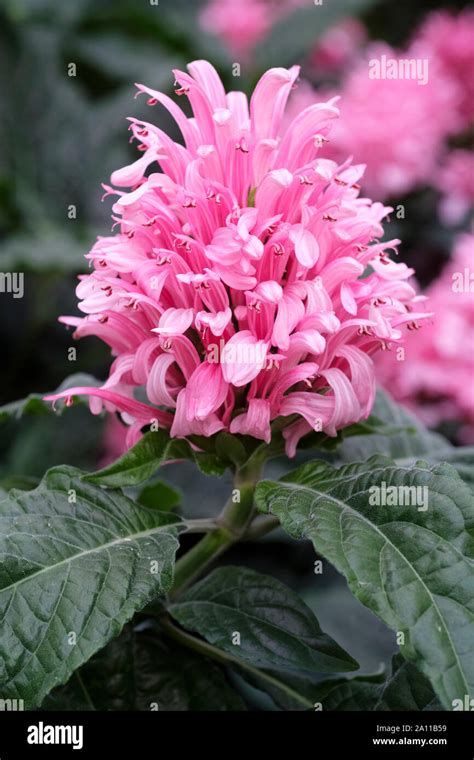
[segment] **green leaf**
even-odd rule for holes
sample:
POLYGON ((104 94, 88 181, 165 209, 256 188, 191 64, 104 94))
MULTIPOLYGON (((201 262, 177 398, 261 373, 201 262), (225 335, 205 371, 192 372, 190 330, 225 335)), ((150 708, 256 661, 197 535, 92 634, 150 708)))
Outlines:
POLYGON ((370 682, 364 676, 337 682, 326 681, 324 685, 327 692, 322 701, 323 710, 338 711, 408 711, 443 710, 438 701, 428 680, 413 664, 403 660, 399 654, 392 659, 392 676, 382 683, 370 682))
POLYGON ((178 544, 176 536, 179 526, 178 517, 136 505, 120 491, 108 492, 83 482, 77 469, 59 466, 49 471, 35 490, 27 492, 12 491, 0 504, 0 620, 0 693, 6 697, 23 698, 27 707, 37 706, 53 687, 66 681, 74 671, 117 634, 134 613, 155 597, 166 593, 172 584, 174 559, 178 544))
POLYGON ((343 677, 336 677, 322 680, 319 675, 300 672, 296 673, 275 669, 266 668, 257 674, 241 671, 242 677, 252 685, 269 695, 277 706, 286 711, 316 710, 328 694, 340 684, 366 682, 371 683, 378 683, 384 680, 384 675, 382 671, 376 674, 356 676, 350 679, 343 677))
POLYGON ((421 457, 430 464, 449 462, 469 486, 474 489, 474 446, 455 447, 439 434, 430 431, 418 420, 392 399, 387 392, 378 389, 374 409, 374 413, 386 427, 399 430, 393 434, 376 433, 370 436, 360 435, 344 439, 336 454, 337 461, 350 462, 364 460, 375 454, 384 454, 391 457, 399 464, 405 466, 413 464, 421 457))
POLYGON ((272 26, 269 34, 259 46, 256 52, 256 60, 259 67, 265 69, 275 65, 288 66, 300 61, 310 50, 314 48, 319 38, 334 24, 346 17, 356 15, 376 4, 377 0, 344 0, 344 3, 328 2, 319 4, 313 3, 308 6, 299 8, 290 15, 285 15, 282 19, 272 26))
MULTIPOLYGON (((474 490, 474 446, 467 446, 465 447, 452 447, 449 449, 440 451, 436 450, 433 454, 427 453, 423 458, 431 464, 435 464, 441 461, 448 463, 455 469, 461 478, 471 490, 474 490)), ((401 458, 396 460, 398 464, 409 465, 414 462, 414 458, 401 458)))
POLYGON ((149 508, 158 509, 162 512, 166 512, 170 511, 180 503, 181 499, 181 495, 177 490, 167 483, 161 480, 157 480, 149 485, 145 486, 141 491, 138 497, 138 502, 144 506, 149 508))
POLYGON ((445 465, 430 467, 421 461, 410 468, 404 468, 383 457, 375 457, 366 462, 335 468, 321 461, 312 462, 302 466, 280 482, 263 482, 256 488, 257 507, 278 516, 283 527, 294 537, 310 539, 318 553, 330 561, 347 579, 353 593, 395 631, 404 633, 403 655, 415 663, 431 681, 436 692, 445 706, 450 707, 452 700, 474 692, 474 582, 473 543, 474 507, 471 493, 452 467, 445 465), (422 512, 415 506, 372 506, 370 500, 383 483, 388 487, 414 486, 428 489, 428 509, 422 512))
MULTIPOLYGON (((412 434, 416 431, 412 424, 405 423, 395 425, 381 419, 377 415, 372 415, 366 420, 364 420, 339 430, 336 436, 332 437, 322 432, 314 432, 303 437, 299 445, 299 450, 316 449, 328 452, 340 451, 341 447, 347 446, 347 439, 355 438, 364 440, 368 436, 376 440, 382 438, 387 441, 396 436, 401 435, 406 436, 412 434)), ((370 451, 375 450, 372 442, 369 446, 370 451)))
POLYGON ((121 487, 137 485, 149 479, 163 463, 170 460, 189 459, 194 460, 205 474, 214 475, 222 475, 227 466, 214 455, 206 452, 195 452, 191 447, 188 442, 182 439, 171 439, 168 431, 162 430, 148 432, 140 439, 138 443, 112 464, 95 473, 87 475, 83 478, 89 482, 108 487, 121 487))
POLYGON ((230 566, 218 569, 188 591, 176 602, 170 606, 169 612, 184 628, 199 633, 212 645, 260 668, 301 669, 313 672, 333 672, 357 669, 357 663, 327 635, 323 633, 313 613, 295 593, 276 580, 246 568, 230 566), (233 638, 235 634, 240 634, 240 644, 235 644, 233 638))
POLYGON ((376 685, 359 680, 352 679, 338 684, 326 694, 322 701, 322 709, 325 711, 372 711, 376 709, 380 689, 376 685))
POLYGON ((34 477, 21 475, 11 475, 0 478, 0 489, 5 492, 5 497, 11 489, 17 489, 25 491, 33 490, 38 484, 38 479, 34 477))
MULTIPOLYGON (((442 456, 442 460, 448 463, 455 468, 462 480, 474 491, 474 446, 467 446, 465 447, 453 447, 452 451, 444 452, 442 456)), ((433 461, 430 456, 429 461, 433 461)))
POLYGON ((393 434, 387 436, 382 429, 379 435, 375 429, 372 435, 356 435, 344 440, 337 453, 338 459, 344 462, 351 462, 364 460, 375 454, 384 454, 396 460, 411 461, 429 454, 438 457, 436 461, 441 461, 446 453, 454 449, 443 437, 426 429, 418 420, 399 405, 383 389, 378 389, 374 406, 373 413, 382 423, 393 430, 393 434))
MULTIPOLYGON (((54 409, 51 402, 42 400, 44 396, 51 395, 76 386, 98 386, 102 383, 92 376, 84 373, 78 373, 72 375, 65 379, 55 391, 38 394, 31 394, 27 397, 23 399, 9 403, 0 407, 0 422, 12 419, 19 419, 26 414, 39 415, 44 415, 58 413, 60 414, 66 407, 65 403, 60 400, 56 403, 54 409)), ((87 396, 77 397, 83 403, 87 403, 87 396)))
POLYGON ((179 645, 162 638, 153 630, 138 631, 128 624, 117 639, 113 640, 75 673, 66 685, 53 691, 42 705, 43 709, 53 710, 148 711, 152 710, 167 711, 245 711, 245 705, 236 691, 230 686, 223 669, 207 658, 198 655, 179 645))
POLYGON ((385 711, 408 711, 441 710, 442 706, 437 699, 429 682, 412 663, 403 660, 402 656, 398 655, 393 658, 393 670, 391 678, 384 684, 380 691, 380 695, 375 707, 376 710, 385 711))
POLYGON ((217 435, 215 445, 215 450, 218 457, 224 461, 230 462, 237 466, 242 465, 248 457, 245 447, 241 440, 236 436, 223 431, 217 435))

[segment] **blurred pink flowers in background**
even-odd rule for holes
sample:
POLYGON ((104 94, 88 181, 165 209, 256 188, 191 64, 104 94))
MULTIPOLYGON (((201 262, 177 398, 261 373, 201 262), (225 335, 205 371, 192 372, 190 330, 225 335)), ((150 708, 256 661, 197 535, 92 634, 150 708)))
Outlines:
MULTIPOLYGON (((458 122, 455 110, 458 94, 457 89, 430 60, 428 82, 421 86, 416 79, 377 79, 368 77, 370 60, 409 58, 410 52, 402 54, 384 44, 371 45, 365 55, 349 73, 343 82, 338 103, 342 117, 331 132, 328 155, 340 162, 350 156, 366 165, 362 188, 369 194, 384 198, 401 195, 422 184, 431 184, 435 178, 438 162, 448 135, 456 129, 458 122)), ((310 98, 315 96, 307 84, 302 83, 301 92, 295 91, 290 107, 292 114, 305 107, 310 98)))
POLYGON ((367 41, 367 32, 362 22, 355 18, 347 18, 332 27, 317 41, 314 49, 310 56, 309 63, 316 76, 323 74, 341 71, 354 60, 367 41))
POLYGON ((435 185, 442 195, 439 210, 442 221, 447 225, 455 225, 463 221, 467 214, 474 209, 474 152, 460 149, 451 151, 446 157, 436 176, 435 185))
POLYGON ((410 51, 402 54, 383 43, 369 47, 364 59, 351 71, 343 84, 340 103, 341 119, 331 137, 331 150, 336 160, 350 155, 367 166, 363 185, 366 192, 385 198, 404 194, 422 183, 430 183, 434 176, 438 159, 447 136, 457 126, 453 110, 458 92, 441 73, 433 62, 429 61, 429 76, 427 84, 419 84, 416 79, 373 79, 369 77, 369 62, 385 55, 387 59, 412 58, 410 51))
POLYGON ((388 354, 381 356, 377 366, 379 378, 394 397, 416 412, 428 425, 434 427, 445 421, 460 422, 459 441, 474 444, 474 235, 466 233, 457 237, 451 261, 427 290, 430 306, 435 315, 433 320, 425 324, 422 335, 413 333, 405 344, 405 360, 398 362, 388 354))
POLYGON ((200 20, 202 27, 208 32, 214 34, 224 42, 232 55, 247 60, 256 46, 268 33, 274 23, 304 2, 303 0, 212 0, 202 10, 200 20))
POLYGON ((201 16, 201 23, 203 28, 221 38, 228 48, 230 53, 235 56, 247 58, 249 53, 262 38, 266 35, 272 24, 273 18, 269 4, 264 0, 243 0, 237 4, 232 0, 214 0, 204 7, 201 16))
MULTIPOLYGON (((350 156, 366 165, 362 187, 367 193, 385 199, 403 195, 423 186, 435 186, 443 192, 441 184, 446 179, 448 192, 454 190, 454 198, 441 206, 445 221, 457 221, 462 217, 464 201, 470 201, 472 178, 472 153, 465 152, 467 164, 463 169, 458 155, 440 175, 440 163, 446 151, 447 141, 467 129, 472 122, 474 110, 474 12, 467 11, 456 16, 446 13, 431 13, 415 35, 413 42, 404 50, 396 50, 384 43, 371 43, 354 57, 363 40, 363 31, 358 34, 355 26, 352 35, 351 69, 347 72, 338 88, 314 93, 310 84, 302 82, 290 101, 289 109, 293 115, 306 106, 311 98, 326 98, 336 94, 340 96, 341 118, 333 129, 327 155, 339 162, 350 156), (395 61, 427 61, 427 82, 421 85, 416 78, 370 78, 370 62, 384 57, 395 61)), ((341 25, 325 34, 319 51, 339 53, 339 45, 328 44, 345 28, 341 25)), ((324 63, 324 57, 315 52, 312 61, 324 63)))
POLYGON ((436 61, 445 77, 457 86, 458 94, 457 111, 460 121, 460 129, 466 129, 474 124, 474 9, 470 8, 463 11, 456 15, 446 11, 440 11, 429 14, 417 33, 413 46, 414 51, 419 55, 428 55, 431 61, 436 61))
POLYGON ((118 197, 112 209, 119 233, 99 238, 87 257, 95 269, 80 279, 77 292, 84 317, 64 317, 61 321, 75 328, 75 338, 93 334, 109 344, 115 359, 103 387, 76 387, 47 398, 52 400, 88 394, 93 412, 118 411, 129 426, 128 446, 138 439, 144 426, 157 422, 174 436, 211 435, 223 429, 270 441, 272 420, 288 417, 285 435, 288 455, 294 455, 299 439, 314 429, 335 436, 338 430, 370 415, 376 390, 372 353, 404 341, 407 331, 416 330, 428 315, 409 280, 414 270, 387 257, 400 241, 378 242, 383 233, 382 221, 391 209, 359 195, 362 167, 319 157, 339 113, 334 101, 312 103, 284 127, 285 105, 299 73, 299 67, 270 69, 261 77, 249 102, 244 92, 226 92, 215 70, 207 61, 196 61, 188 65, 188 72, 174 71, 178 95, 189 99, 195 118, 189 119, 170 97, 142 85, 136 85, 151 107, 161 103, 175 119, 186 144, 177 144, 152 123, 130 118, 131 135, 138 141, 141 158, 112 174, 112 184, 131 191, 107 190, 118 197), (157 162, 163 173, 146 171, 157 162))
MULTIPOLYGON (((212 0, 204 6, 200 16, 200 22, 203 29, 221 39, 228 49, 231 56, 250 62, 257 46, 269 33, 273 25, 298 8, 308 4, 308 0, 212 0)), ((365 26, 355 18, 346 18, 334 25, 319 38, 315 38, 314 48, 309 57, 309 63, 316 73, 330 73, 340 71, 351 61, 367 39, 365 26)))

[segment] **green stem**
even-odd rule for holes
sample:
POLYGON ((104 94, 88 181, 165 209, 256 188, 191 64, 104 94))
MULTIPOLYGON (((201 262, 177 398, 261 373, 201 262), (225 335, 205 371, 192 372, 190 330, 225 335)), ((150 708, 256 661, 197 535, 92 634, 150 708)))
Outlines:
POLYGON ((243 537, 254 514, 254 492, 260 476, 262 467, 265 460, 265 451, 263 448, 258 456, 254 456, 241 468, 236 471, 234 478, 234 489, 216 522, 216 529, 208 533, 189 551, 178 560, 175 567, 174 582, 169 597, 174 598, 192 583, 215 559, 232 545, 243 537))
POLYGON ((303 708, 308 709, 313 708, 313 703, 288 685, 269 673, 253 666, 248 662, 221 650, 205 641, 198 639, 181 629, 174 626, 169 617, 163 616, 159 622, 164 633, 174 640, 190 649, 211 659, 225 666, 233 666, 238 670, 248 674, 253 680, 262 681, 273 689, 277 689, 288 697, 300 703, 303 708))
POLYGON ((261 515, 254 518, 254 519, 249 526, 244 536, 244 540, 255 540, 267 534, 281 525, 279 519, 272 515, 261 515))
POLYGON ((174 576, 174 582, 170 594, 170 598, 174 598, 179 593, 189 586, 203 571, 207 566, 233 543, 234 537, 228 531, 223 528, 220 528, 208 533, 191 549, 176 562, 174 576))

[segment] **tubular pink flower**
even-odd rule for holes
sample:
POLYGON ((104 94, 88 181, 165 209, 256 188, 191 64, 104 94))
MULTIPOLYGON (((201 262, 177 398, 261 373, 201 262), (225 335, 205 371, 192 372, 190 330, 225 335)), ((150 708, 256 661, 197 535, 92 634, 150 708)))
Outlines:
POLYGON ((93 271, 80 279, 77 292, 83 317, 63 317, 62 322, 75 328, 75 338, 94 334, 109 345, 115 360, 103 388, 73 388, 47 398, 69 400, 75 395, 89 395, 93 412, 118 411, 130 428, 128 446, 152 421, 170 430, 170 436, 213 435, 222 429, 270 441, 272 420, 289 417, 284 433, 288 454, 293 454, 299 439, 314 428, 334 436, 340 428, 368 417, 373 403, 375 376, 371 355, 381 347, 397 343, 427 315, 417 304, 416 292, 408 281, 412 270, 387 258, 400 241, 379 242, 383 219, 391 209, 358 195, 363 168, 346 162, 340 165, 319 155, 338 112, 335 100, 311 105, 284 127, 285 106, 298 74, 298 68, 269 70, 258 83, 249 104, 243 93, 226 93, 214 68, 203 60, 189 64, 188 73, 175 71, 177 95, 189 99, 195 118, 187 118, 171 98, 138 84, 151 106, 161 104, 171 113, 181 130, 184 145, 174 143, 154 124, 130 119, 130 130, 147 158, 113 174, 113 180, 130 191, 118 191, 112 212, 119 229, 114 236, 99 238, 88 255, 93 271))

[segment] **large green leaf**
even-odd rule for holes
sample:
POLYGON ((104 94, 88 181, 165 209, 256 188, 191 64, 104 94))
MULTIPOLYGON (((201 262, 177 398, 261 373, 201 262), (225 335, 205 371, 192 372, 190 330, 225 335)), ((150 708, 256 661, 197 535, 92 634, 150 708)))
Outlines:
MULTIPOLYGON (((448 463, 454 468, 465 483, 469 486, 471 490, 474 490, 474 446, 456 447, 453 446, 449 449, 441 451, 437 450, 431 454, 428 452, 423 458, 431 464, 435 464, 441 461, 448 463)), ((401 458, 396 460, 398 464, 406 466, 412 464, 416 458, 401 458)))
POLYGON ((95 473, 85 476, 86 481, 100 485, 110 487, 122 487, 140 484, 150 478, 163 463, 170 460, 191 459, 195 461, 203 472, 210 475, 221 475, 225 470, 226 464, 213 454, 195 451, 185 439, 171 439, 167 430, 149 431, 140 439, 138 443, 112 464, 95 473))
POLYGON ((346 577, 353 593, 391 628, 404 634, 405 642, 401 649, 405 657, 414 662, 431 681, 442 702, 449 708, 452 700, 474 692, 474 565, 473 561, 474 507, 471 493, 452 467, 445 465, 430 467, 422 461, 406 469, 383 457, 373 457, 367 462, 344 466, 338 469, 318 460, 304 465, 279 482, 262 482, 257 488, 256 498, 260 509, 276 515, 285 529, 295 538, 309 538, 317 551, 335 565, 346 577), (417 506, 372 506, 370 501, 375 489, 386 487, 427 487, 428 509, 422 512, 417 506))
MULTIPOLYGON (((465 483, 469 485, 471 489, 474 489, 474 446, 467 446, 463 447, 454 447, 451 451, 443 453, 442 460, 452 465, 456 470, 465 483)), ((429 461, 434 461, 430 456, 429 461)))
POLYGON ((136 505, 120 491, 107 492, 82 481, 80 471, 67 467, 58 467, 49 471, 36 489, 28 492, 13 491, 0 505, 0 693, 5 697, 23 698, 27 706, 37 706, 53 687, 66 681, 74 671, 117 634, 134 613, 155 597, 166 592, 172 584, 174 559, 178 544, 176 536, 179 526, 177 516, 136 505))
POLYGON ((188 591, 169 608, 170 613, 184 628, 199 633, 212 645, 259 668, 300 669, 312 672, 334 672, 357 669, 357 663, 327 635, 322 632, 318 622, 312 612, 296 594, 278 581, 246 568, 230 566, 218 569, 188 591))
POLYGON ((84 710, 183 711, 211 711, 242 710, 246 708, 239 695, 230 685, 222 668, 207 658, 200 656, 181 646, 161 637, 153 630, 137 631, 130 625, 125 627, 120 636, 113 640, 75 673, 66 685, 55 690, 48 696, 42 706, 46 709, 63 710, 84 710))

